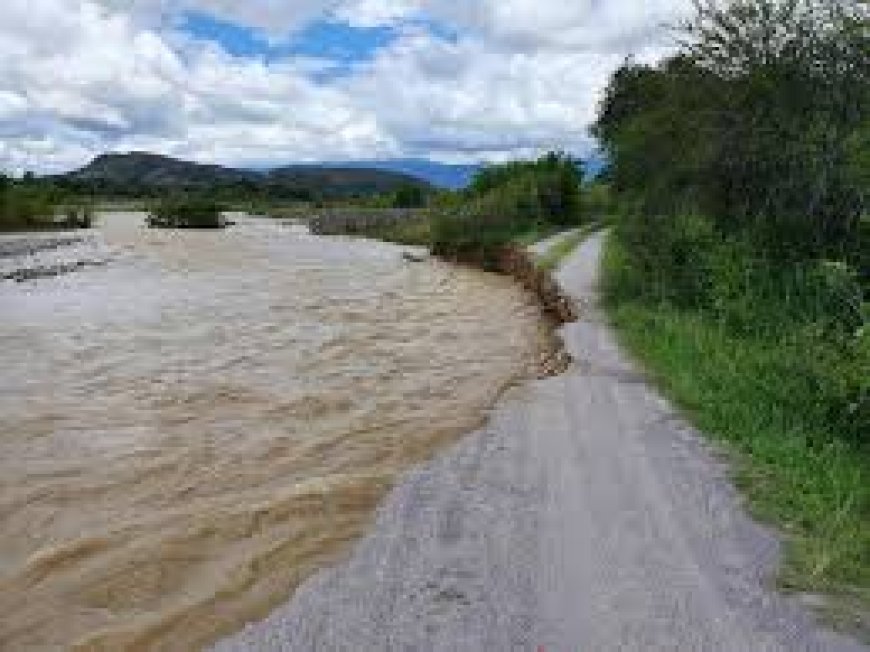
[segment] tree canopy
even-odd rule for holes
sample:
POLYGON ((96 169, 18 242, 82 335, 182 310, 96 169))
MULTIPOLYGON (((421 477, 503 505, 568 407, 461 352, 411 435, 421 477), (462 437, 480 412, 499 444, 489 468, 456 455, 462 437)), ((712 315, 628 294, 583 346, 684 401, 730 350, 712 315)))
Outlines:
POLYGON ((868 174, 867 142, 870 131, 870 30, 867 2, 832 0, 696 0, 695 15, 680 26, 681 52, 654 67, 627 61, 612 78, 593 131, 610 155, 614 187, 632 193, 648 213, 663 213, 690 206, 711 216, 726 230, 751 228, 773 247, 802 255, 851 248, 856 241, 860 218, 867 210, 868 174))

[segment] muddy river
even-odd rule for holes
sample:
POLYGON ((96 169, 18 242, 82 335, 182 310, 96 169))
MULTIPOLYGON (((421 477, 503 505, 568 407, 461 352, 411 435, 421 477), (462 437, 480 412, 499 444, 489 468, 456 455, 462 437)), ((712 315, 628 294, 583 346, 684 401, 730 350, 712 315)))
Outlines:
POLYGON ((0 529, 0 645, 1 649, 192 650, 263 616, 317 568, 337 558, 366 529, 376 505, 400 473, 477 425, 502 388, 528 370, 542 339, 537 309, 509 279, 435 262, 404 262, 401 248, 371 241, 315 238, 301 228, 246 217, 224 232, 175 232, 146 230, 139 214, 111 214, 81 242, 43 248, 0 245, 0 529))

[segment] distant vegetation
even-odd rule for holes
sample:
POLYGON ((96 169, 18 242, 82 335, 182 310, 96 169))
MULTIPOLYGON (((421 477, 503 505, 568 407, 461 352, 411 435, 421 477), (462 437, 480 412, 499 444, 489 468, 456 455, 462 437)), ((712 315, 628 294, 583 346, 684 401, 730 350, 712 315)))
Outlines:
POLYGON ((494 266, 501 251, 505 246, 530 232, 541 233, 579 225, 582 220, 581 186, 582 172, 578 162, 560 153, 551 153, 535 161, 515 162, 487 167, 477 174, 468 189, 446 200, 443 206, 437 207, 432 225, 432 248, 435 255, 478 263, 489 269, 494 266))
POLYGON ((400 221, 385 213, 386 220, 373 219, 367 224, 354 224, 353 233, 401 243, 429 247, 435 255, 492 269, 499 269, 499 261, 508 250, 523 246, 547 235, 578 226, 598 216, 587 214, 586 210, 599 210, 610 200, 606 186, 584 183, 581 163, 562 153, 552 152, 536 160, 512 162, 484 167, 475 174, 468 188, 457 191, 442 191, 425 195, 406 188, 367 204, 383 208, 423 206, 425 210, 415 212, 400 221), (586 202, 587 192, 596 198, 595 202, 586 202))
POLYGON ((423 188, 418 185, 405 184, 401 186, 392 194, 391 203, 393 208, 422 208, 426 202, 426 194, 423 188))
MULTIPOLYGON (((372 227, 370 235, 400 242, 428 246, 439 256, 491 266, 503 248, 523 240, 534 240, 535 236, 578 225, 582 220, 582 171, 578 163, 562 153, 551 153, 535 161, 519 161, 486 167, 477 172, 468 188, 456 192, 443 191, 429 198, 425 215, 383 228, 376 224, 372 227)), ((396 205, 404 203, 409 198, 396 195, 396 205)))
POLYGON ((246 170, 193 163, 144 152, 108 154, 98 157, 85 167, 65 174, 37 177, 30 173, 18 181, 0 174, 0 230, 30 230, 90 226, 93 204, 150 210, 153 224, 169 224, 178 219, 167 215, 169 209, 182 216, 179 223, 195 225, 205 228, 216 223, 202 197, 227 208, 282 218, 303 219, 324 208, 419 208, 425 206, 437 191, 427 182, 405 174, 364 167, 289 166, 267 171, 246 170))
POLYGON ((196 229, 217 229, 224 228, 227 224, 221 213, 221 206, 212 200, 195 196, 174 196, 162 200, 156 203, 151 207, 147 221, 148 225, 153 228, 196 229))
POLYGON ((870 176, 870 28, 866 4, 827 0, 742 0, 730 3, 698 2, 696 16, 682 27, 684 45, 678 54, 654 67, 628 62, 612 77, 594 131, 611 159, 607 176, 619 205, 606 262, 605 290, 611 313, 628 343, 662 378, 667 387, 703 428, 734 443, 747 457, 742 478, 761 513, 777 520, 792 534, 790 564, 782 579, 797 590, 829 589, 870 606, 870 224, 867 217, 870 176))
POLYGON ((89 203, 75 198, 55 187, 38 180, 31 174, 20 180, 14 180, 0 173, 0 231, 17 231, 90 228, 92 221, 92 211, 89 203))

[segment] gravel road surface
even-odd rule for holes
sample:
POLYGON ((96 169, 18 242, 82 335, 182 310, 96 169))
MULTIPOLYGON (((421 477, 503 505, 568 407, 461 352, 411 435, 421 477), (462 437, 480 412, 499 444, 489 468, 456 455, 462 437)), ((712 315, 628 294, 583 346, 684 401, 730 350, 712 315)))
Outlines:
POLYGON ((706 651, 863 650, 859 643, 821 629, 795 601, 779 595, 770 587, 780 551, 776 537, 745 517, 724 466, 692 430, 646 382, 617 346, 595 305, 595 288, 603 235, 590 237, 566 262, 559 274, 563 287, 582 304, 582 320, 565 328, 563 336, 576 361, 568 373, 511 390, 494 411, 487 426, 430 463, 411 473, 383 503, 371 532, 342 564, 320 573, 300 588, 293 600, 264 621, 215 646, 218 651, 268 650, 331 651, 391 650, 496 651, 702 650, 706 651))

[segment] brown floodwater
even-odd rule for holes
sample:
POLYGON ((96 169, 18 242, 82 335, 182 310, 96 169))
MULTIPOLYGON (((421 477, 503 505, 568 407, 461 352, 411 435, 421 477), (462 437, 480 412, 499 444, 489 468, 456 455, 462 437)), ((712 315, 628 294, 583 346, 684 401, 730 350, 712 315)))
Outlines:
POLYGON ((2 266, 50 267, 60 258, 102 263, 55 277, 0 282, 0 641, 2 649, 193 650, 266 614, 317 568, 336 559, 365 530, 375 507, 400 473, 476 426, 504 386, 527 372, 542 340, 538 312, 530 298, 508 279, 435 262, 407 264, 398 247, 370 241, 316 238, 299 228, 250 218, 223 232, 174 232, 145 230, 140 214, 112 214, 84 243, 1 261, 2 266))

